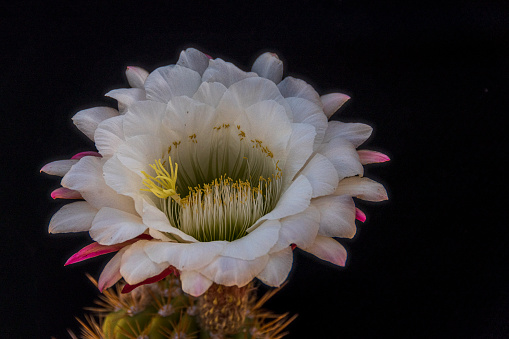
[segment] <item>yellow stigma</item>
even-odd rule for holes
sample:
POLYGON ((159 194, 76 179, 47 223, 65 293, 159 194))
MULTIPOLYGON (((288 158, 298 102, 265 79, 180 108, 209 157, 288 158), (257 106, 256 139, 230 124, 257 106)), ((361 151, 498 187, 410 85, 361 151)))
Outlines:
POLYGON ((161 199, 165 199, 169 197, 173 198, 176 202, 180 202, 180 199, 176 191, 176 185, 178 168, 178 164, 175 163, 175 169, 169 156, 169 166, 171 174, 167 171, 162 162, 161 159, 155 160, 155 164, 148 165, 155 171, 156 175, 155 177, 148 174, 144 171, 140 172, 146 177, 143 180, 143 184, 148 188, 140 190, 147 191, 151 192, 156 196, 161 199))

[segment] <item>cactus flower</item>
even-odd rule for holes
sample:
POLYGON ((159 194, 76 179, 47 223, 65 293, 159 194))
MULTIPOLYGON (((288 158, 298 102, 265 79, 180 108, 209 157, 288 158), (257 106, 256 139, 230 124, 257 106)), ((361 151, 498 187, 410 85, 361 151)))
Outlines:
POLYGON ((62 177, 62 188, 53 194, 55 198, 83 199, 63 206, 51 219, 49 229, 53 233, 88 231, 95 244, 81 251, 72 262, 113 251, 117 252, 104 269, 98 282, 101 289, 110 286, 123 277, 128 284, 136 285, 162 274, 170 267, 178 271, 184 291, 193 296, 202 295, 213 284, 243 287, 256 278, 271 286, 281 286, 291 270, 295 246, 333 264, 345 265, 346 249, 334 238, 352 238, 356 232, 355 218, 365 221, 365 215, 355 207, 353 197, 371 201, 386 200, 388 195, 382 185, 363 176, 363 164, 386 161, 389 157, 377 152, 355 149, 371 136, 372 127, 359 123, 345 123, 328 120, 349 97, 343 94, 334 93, 321 96, 305 81, 291 77, 283 78, 283 63, 274 53, 265 53, 257 58, 249 73, 222 59, 213 59, 192 47, 182 52, 176 64, 158 68, 151 73, 136 67, 128 67, 126 73, 131 88, 116 89, 105 95, 118 100, 118 109, 99 107, 79 111, 73 118, 75 125, 94 142, 98 152, 83 152, 70 159, 49 163, 41 170, 62 177))

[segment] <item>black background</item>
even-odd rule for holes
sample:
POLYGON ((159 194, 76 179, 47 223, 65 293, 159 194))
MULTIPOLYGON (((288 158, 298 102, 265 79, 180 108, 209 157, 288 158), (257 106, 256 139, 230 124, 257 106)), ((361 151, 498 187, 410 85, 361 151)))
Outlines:
POLYGON ((64 203, 50 199, 49 193, 59 186, 59 179, 38 172, 46 162, 67 158, 80 151, 93 150, 93 144, 72 125, 70 118, 79 110, 99 105, 115 105, 114 101, 103 96, 108 90, 128 86, 123 72, 128 64, 149 69, 176 62, 180 50, 192 46, 248 69, 256 56, 265 51, 276 51, 285 63, 285 74, 307 79, 321 94, 340 90, 353 98, 340 112, 341 120, 364 122, 374 126, 373 136, 361 148, 383 151, 393 159, 389 163, 367 166, 366 175, 385 184, 391 201, 377 204, 358 202, 368 219, 352 241, 343 241, 349 252, 346 268, 333 267, 297 249, 288 285, 266 305, 275 312, 299 313, 288 338, 509 338, 509 267, 506 196, 503 184, 507 166, 502 164, 507 156, 505 118, 509 110, 509 6, 502 1, 417 2, 365 1, 287 2, 283 4, 233 2, 229 4, 169 2, 163 5, 62 4, 23 2, 1 11, 0 32, 1 219, 0 330, 1 338, 67 338, 67 327, 77 332, 76 316, 81 316, 97 294, 84 272, 97 276, 108 258, 102 257, 68 267, 62 267, 67 258, 90 241, 88 235, 49 235, 46 228, 51 215, 64 203))

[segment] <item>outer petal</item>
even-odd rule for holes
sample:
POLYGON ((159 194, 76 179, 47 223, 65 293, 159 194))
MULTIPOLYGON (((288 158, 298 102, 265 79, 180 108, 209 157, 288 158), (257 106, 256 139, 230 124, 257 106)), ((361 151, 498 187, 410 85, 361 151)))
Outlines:
POLYGON ((83 201, 79 201, 65 205, 58 211, 53 216, 50 221, 49 228, 49 233, 59 233, 78 232, 87 231, 90 229, 93 220, 98 211, 97 209, 93 207, 87 202, 83 201))
POLYGON ((372 127, 368 125, 360 123, 345 123, 337 121, 330 121, 326 130, 323 142, 326 143, 336 138, 341 138, 347 140, 355 146, 356 148, 366 141, 370 136, 372 132, 372 127))
POLYGON ((168 263, 158 264, 152 261, 144 251, 144 246, 150 241, 141 240, 128 247, 127 247, 121 261, 120 273, 130 285, 134 285, 143 281, 148 278, 155 276, 159 274, 168 267, 168 263))
POLYGON ((105 183, 103 176, 103 158, 91 157, 86 157, 79 160, 63 178, 61 182, 62 186, 79 191, 85 200, 86 200, 94 207, 98 209, 105 207, 109 207, 114 208, 128 212, 134 212, 134 205, 132 199, 125 196, 119 195, 105 183))
POLYGON ((138 88, 143 89, 144 87, 144 83, 149 74, 145 69, 137 67, 132 66, 128 66, 126 70, 126 75, 129 85, 134 88, 138 88))
POLYGON ((293 253, 290 247, 288 247, 276 253, 271 254, 266 266, 257 276, 262 282, 270 286, 279 287, 286 279, 288 275, 291 270, 293 262, 293 253))
POLYGON ((115 153, 118 148, 124 141, 124 137, 123 126, 124 116, 118 116, 113 118, 106 120, 100 123, 97 128, 94 137, 96 146, 100 153, 104 157, 111 157, 115 153))
POLYGON ((311 204, 319 210, 320 214, 320 221, 319 234, 325 236, 332 237, 353 238, 356 232, 355 219, 356 211, 354 202, 350 196, 342 195, 344 196, 329 196, 317 198, 312 200, 311 204))
POLYGON ((379 163, 389 161, 390 159, 388 156, 382 153, 374 151, 366 150, 360 150, 358 151, 360 162, 364 165, 374 163, 379 163))
POLYGON ((193 70, 197 72, 201 77, 209 65, 209 58, 203 53, 196 49, 192 48, 189 48, 181 52, 177 65, 183 66, 193 70))
POLYGON ((349 177, 351 178, 346 178, 341 181, 338 186, 334 193, 336 195, 348 195, 356 197, 364 200, 371 201, 382 201, 388 199, 387 193, 384 187, 379 183, 368 178, 362 177, 349 177))
POLYGON ((119 112, 113 108, 107 107, 94 107, 94 108, 83 110, 76 113, 72 118, 73 122, 81 132, 82 131, 89 139, 94 140, 94 136, 96 128, 101 122, 105 120, 113 117, 118 116, 119 112))
POLYGON ((148 100, 137 102, 130 106, 129 110, 125 115, 123 121, 123 129, 125 137, 127 138, 139 135, 159 135, 162 127, 161 122, 166 112, 166 105, 167 104, 148 100))
POLYGON ((325 118, 322 108, 312 102, 302 98, 291 97, 286 99, 290 106, 292 110, 293 114, 293 121, 299 123, 306 123, 312 125, 315 129, 316 133, 315 142, 315 149, 323 140, 328 124, 326 116, 325 118))
POLYGON ((49 174, 49 175, 64 176, 71 168, 74 165, 79 161, 77 160, 59 160, 57 161, 51 162, 43 166, 40 171, 49 174))
POLYGON ((221 256, 217 258, 211 263, 203 268, 200 273, 204 275, 207 278, 215 282, 215 283, 227 286, 231 286, 236 285, 240 287, 246 285, 264 269, 270 256, 266 255, 253 260, 245 260, 228 257, 223 257, 221 256))
POLYGON ((255 61, 252 67, 252 71, 256 73, 261 77, 267 78, 277 84, 281 81, 283 73, 283 63, 278 57, 275 53, 266 52, 258 57, 255 61))
POLYGON ((256 74, 251 72, 247 73, 241 70, 236 66, 230 62, 226 62, 219 58, 209 61, 209 66, 204 72, 202 77, 203 81, 208 82, 220 82, 228 88, 233 84, 247 78, 252 77, 256 77, 256 74))
POLYGON ((200 85, 201 83, 201 78, 199 73, 189 68, 177 65, 171 65, 158 68, 149 75, 145 82, 145 87, 147 99, 166 103, 176 96, 185 96, 192 97, 200 85))
POLYGON ((81 194, 77 191, 71 190, 64 187, 59 187, 61 188, 56 189, 51 193, 51 197, 54 199, 82 199, 82 198, 81 194))
POLYGON ((122 211, 106 207, 102 207, 97 214, 93 221, 92 226, 89 232, 93 239, 103 245, 111 245, 120 243, 132 239, 141 234, 147 229, 147 226, 143 224, 142 219, 135 215, 122 211))
POLYGON ((363 175, 364 168, 363 167, 359 160, 357 152, 351 143, 341 138, 337 138, 328 143, 322 145, 318 150, 319 153, 326 156, 334 166, 338 172, 339 180, 342 180, 343 178, 357 175, 363 175))
POLYGON ((104 95, 117 100, 118 104, 119 112, 123 113, 134 103, 138 101, 146 100, 146 94, 144 89, 140 88, 123 88, 119 89, 113 90, 104 95))
POLYGON ((350 98, 348 95, 340 93, 330 93, 332 94, 327 94, 320 97, 323 105, 323 111, 325 114, 327 118, 332 118, 331 117, 343 104, 347 102, 350 98))
POLYGON ((213 281, 207 278, 201 274, 195 271, 182 271, 180 277, 182 284, 182 290, 186 293, 191 295, 197 297, 201 295, 206 292, 211 285, 212 285, 213 281))
POLYGON ((299 247, 306 248, 312 245, 317 235, 319 227, 320 214, 317 208, 311 205, 303 212, 293 215, 281 219, 281 227, 276 245, 272 248, 270 253, 277 252, 289 247, 291 244, 295 244, 299 247))
POLYGON ((328 195, 334 192, 338 184, 339 177, 334 165, 330 162, 328 158, 318 153, 317 152, 301 172, 310 182, 313 189, 312 199, 319 196, 328 195))
POLYGON ((328 261, 332 263, 340 266, 344 266, 346 262, 347 254, 346 250, 340 243, 333 239, 328 237, 321 236, 317 236, 313 245, 304 250, 314 255, 323 260, 328 261))
POLYGON ((167 265, 171 265, 182 271, 192 271, 197 270, 207 265, 218 256, 225 246, 226 242, 221 242, 215 241, 213 242, 181 243, 163 242, 150 242, 145 245, 144 250, 151 260, 157 263, 166 263, 167 265))
POLYGON ((197 91, 193 96, 193 99, 197 100, 213 107, 217 107, 220 101, 227 89, 224 85, 218 82, 203 82, 200 86, 197 91))
POLYGON ((307 161, 313 152, 313 144, 316 133, 314 127, 308 124, 294 123, 292 126, 292 133, 288 142, 288 152, 283 171, 284 177, 283 190, 290 184, 294 177, 307 161))
POLYGON ((125 252, 128 248, 123 248, 110 260, 103 270, 99 278, 98 284, 98 288, 101 292, 105 289, 110 287, 114 285, 122 276, 120 272, 120 268, 122 257, 125 252))
POLYGON ((279 83, 278 87, 283 97, 287 98, 292 97, 296 97, 305 99, 314 103, 320 107, 322 107, 322 102, 317 92, 308 84, 304 80, 294 78, 289 76, 279 83))
POLYGON ((252 260, 268 253, 274 244, 276 243, 281 225, 278 220, 267 220, 259 227, 252 232, 245 236, 232 242, 228 242, 220 255, 246 260, 252 260))

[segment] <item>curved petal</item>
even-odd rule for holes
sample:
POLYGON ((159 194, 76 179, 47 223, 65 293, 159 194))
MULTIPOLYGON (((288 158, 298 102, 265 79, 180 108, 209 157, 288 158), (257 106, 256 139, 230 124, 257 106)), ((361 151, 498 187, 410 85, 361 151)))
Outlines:
POLYGON ((121 113, 125 113, 133 103, 147 99, 146 94, 144 89, 140 88, 123 88, 119 89, 113 90, 104 95, 117 100, 118 104, 119 112, 121 113))
POLYGON ((256 73, 261 77, 267 78, 277 84, 281 81, 283 73, 283 63, 278 57, 275 53, 266 52, 258 57, 253 64, 252 71, 256 73))
POLYGON ((93 221, 89 232, 91 237, 96 241, 102 245, 112 245, 124 242, 142 234, 147 228, 143 223, 141 218, 135 215, 122 211, 103 206, 99 211, 93 221))
POLYGON ((138 88, 143 89, 144 87, 144 83, 149 74, 145 69, 138 67, 132 66, 128 66, 126 70, 126 75, 129 85, 134 88, 138 88))
POLYGON ((72 166, 79 162, 78 161, 78 160, 73 159, 71 160, 60 160, 51 162, 43 166, 40 171, 46 173, 50 175, 63 176, 68 173, 72 166))
POLYGON ((83 201, 79 201, 65 205, 56 212, 51 219, 49 225, 49 233, 59 233, 78 232, 89 231, 93 221, 98 211, 97 209, 93 207, 87 202, 83 201))
POLYGON ((186 293, 191 295, 197 297, 201 295, 206 292, 211 285, 212 285, 213 281, 207 278, 198 272, 194 271, 182 271, 180 277, 182 284, 182 290, 186 293))
POLYGON ((118 148, 124 141, 124 135, 123 126, 124 116, 118 116, 113 118, 106 120, 100 123, 96 129, 94 137, 96 146, 98 150, 103 157, 111 157, 115 153, 118 148))
POLYGON ((330 162, 328 158, 318 153, 313 156, 313 157, 300 173, 308 178, 313 190, 312 198, 332 194, 335 190, 338 184, 339 177, 334 165, 330 162))
POLYGON ((293 262, 293 253, 290 247, 288 247, 276 253, 271 254, 266 266, 257 276, 262 282, 270 286, 279 287, 286 279, 288 275, 291 270, 293 262))
POLYGON ((363 165, 375 163, 379 163, 383 162, 390 161, 390 158, 386 155, 382 153, 374 151, 366 150, 358 150, 359 158, 360 161, 363 165))
POLYGON ((311 125, 315 127, 316 135, 314 145, 315 149, 322 141, 324 137, 328 124, 327 119, 320 107, 312 102, 302 98, 291 97, 286 99, 290 106, 292 110, 294 122, 299 123, 306 123, 311 125))
POLYGON ((362 176, 364 172, 364 169, 360 161, 356 150, 352 144, 346 140, 340 138, 336 138, 327 143, 320 146, 318 152, 328 158, 337 170, 340 182, 343 178, 358 175, 362 176))
POLYGON ((201 77, 209 65, 209 59, 206 54, 203 53, 196 49, 192 48, 188 48, 180 53, 179 59, 176 64, 193 70, 197 72, 201 77))
POLYGON ((61 188, 56 189, 51 193, 51 197, 54 199, 82 199, 82 198, 81 194, 77 191, 71 190, 67 188, 63 187, 59 187, 61 188))
POLYGON ((318 234, 325 236, 332 237, 353 238, 356 232, 355 218, 356 214, 354 202, 350 196, 342 195, 344 196, 328 196, 311 200, 311 204, 319 210, 320 214, 320 224, 318 234))
POLYGON ((244 260, 235 258, 219 256, 212 262, 203 268, 200 273, 204 275, 207 278, 218 284, 229 286, 237 285, 237 286, 241 287, 247 284, 264 269, 269 259, 268 254, 253 260, 244 260))
POLYGON ((365 124, 359 123, 345 123, 337 121, 330 121, 326 130, 323 142, 326 143, 336 138, 344 139, 352 143, 355 148, 359 147, 363 143, 369 138, 373 130, 371 126, 365 124))
POLYGON ((305 164, 313 152, 313 145, 316 134, 314 127, 312 125, 299 123, 292 123, 292 133, 288 142, 287 154, 286 161, 283 168, 283 189, 286 189, 288 185, 290 185, 295 176, 305 164))
POLYGON ((92 140, 94 140, 95 131, 100 123, 105 120, 119 115, 119 112, 115 109, 108 107, 95 107, 89 109, 83 110, 76 113, 72 118, 73 122, 81 132, 83 132, 86 136, 92 140))
POLYGON ((226 62, 219 58, 208 61, 210 62, 207 68, 204 72, 202 78, 203 82, 219 82, 228 88, 233 84, 250 77, 256 77, 256 74, 251 72, 247 73, 241 70, 236 66, 230 62, 226 62))
POLYGON ((168 66, 160 67, 151 73, 146 80, 144 85, 145 87, 147 99, 166 103, 176 96, 185 96, 192 97, 202 82, 200 74, 192 69, 178 65, 170 65, 168 66))
POLYGON ((220 101, 227 89, 224 85, 218 82, 203 82, 193 96, 193 99, 197 100, 203 103, 213 107, 217 107, 220 101))
POLYGON ((134 204, 132 199, 118 194, 106 184, 103 175, 103 167, 104 159, 96 157, 86 157, 79 160, 63 178, 61 184, 63 186, 80 192, 84 199, 88 201, 92 206, 98 209, 105 207, 109 207, 129 212, 134 212, 134 204))
POLYGON ((98 283, 98 288, 101 292, 105 289, 110 287, 114 285, 122 276, 120 272, 120 268, 122 257, 125 252, 128 248, 123 248, 112 258, 104 268, 99 278, 98 283))
POLYGON ((152 242, 145 245, 144 250, 151 260, 157 263, 166 263, 173 266, 182 271, 193 271, 201 268, 207 265, 218 256, 225 246, 225 242, 214 241, 214 242, 181 243, 169 242, 152 242))
POLYGON ((71 157, 71 159, 75 159, 78 160, 86 156, 91 156, 102 157, 100 153, 93 151, 83 151, 85 152, 80 152, 71 157))
POLYGON ((252 260, 268 253, 278 239, 278 234, 282 224, 277 220, 267 220, 252 232, 243 237, 232 242, 227 242, 221 255, 245 260, 252 260))
POLYGON ((277 252, 289 247, 292 243, 299 247, 304 248, 311 246, 318 233, 319 228, 320 214, 317 208, 311 205, 303 212, 293 215, 281 219, 281 227, 276 245, 272 248, 270 253, 277 252))
POLYGON ((125 114, 123 121, 123 131, 126 138, 127 138, 139 135, 159 135, 162 127, 161 122, 166 111, 166 105, 167 104, 148 100, 134 103, 125 114))
POLYGON ((351 98, 348 95, 340 93, 331 93, 321 96, 320 98, 322 102, 323 106, 323 111, 325 114, 327 118, 331 118, 334 113, 345 103, 351 98))
POLYGON ((345 266, 346 261, 347 257, 347 253, 344 247, 340 243, 335 240, 331 238, 318 235, 315 240, 312 246, 305 249, 304 250, 312 254, 321 259, 332 263, 341 266, 345 266))
POLYGON ((347 195, 359 198, 364 200, 371 201, 382 201, 388 199, 387 193, 383 185, 379 183, 368 178, 362 177, 349 177, 341 180, 337 188, 334 193, 336 195, 347 195))
POLYGON ((305 81, 289 76, 284 79, 277 85, 280 91, 284 98, 295 97, 302 98, 312 102, 322 108, 322 102, 318 94, 311 85, 307 84, 305 81))
POLYGON ((152 261, 144 251, 144 247, 149 241, 145 240, 141 240, 126 248, 126 250, 121 260, 120 272, 128 284, 133 285, 137 284, 149 278, 157 275, 169 267, 167 263, 159 264, 152 261))

